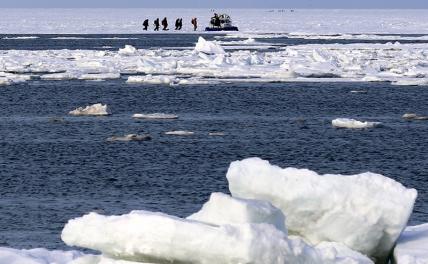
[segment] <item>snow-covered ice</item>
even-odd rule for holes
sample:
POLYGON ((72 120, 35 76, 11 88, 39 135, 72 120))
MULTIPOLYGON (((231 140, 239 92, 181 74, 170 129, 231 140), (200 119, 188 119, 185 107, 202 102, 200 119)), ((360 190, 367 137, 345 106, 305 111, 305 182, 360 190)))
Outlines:
POLYGON ((220 225, 229 224, 256 223, 266 223, 274 225, 279 230, 286 232, 285 221, 285 217, 281 210, 273 206, 268 202, 264 201, 235 198, 225 194, 219 193, 212 193, 208 202, 204 204, 200 211, 188 217, 189 220, 194 220, 210 224, 220 225))
POLYGON ((140 84, 138 83, 145 84, 165 84, 169 85, 177 81, 175 76, 159 75, 154 76, 149 74, 150 75, 140 76, 129 76, 127 82, 127 83, 134 84, 140 84))
POLYGON ((152 114, 134 114, 132 117, 136 119, 156 119, 160 120, 165 119, 178 119, 178 116, 173 114, 159 113, 154 113, 152 114))
POLYGON ((358 121, 358 120, 346 118, 340 118, 332 120, 332 125, 337 128, 359 129, 368 128, 372 128, 380 125, 382 123, 378 122, 358 121))
POLYGON ((67 251, 69 252, 61 251, 49 251, 45 249, 20 250, 8 248, 0 247, 0 263, 5 264, 70 264, 74 260, 82 256, 83 254, 79 252, 75 251, 67 251))
POLYGON ((69 112, 70 115, 79 116, 105 116, 110 114, 107 105, 104 105, 100 103, 99 103, 97 104, 96 104, 84 107, 80 107, 74 110, 69 112))
POLYGON ((195 51, 201 52, 207 54, 225 54, 225 52, 223 48, 219 45, 214 42, 208 41, 206 41, 203 37, 199 37, 198 41, 195 47, 195 51))
POLYGON ((258 158, 252 158, 241 161, 233 162, 227 173, 229 188, 233 196, 250 199, 257 199, 269 201, 283 211, 287 218, 287 226, 290 233, 300 235, 313 244, 317 244, 323 241, 331 241, 340 242, 355 250, 382 261, 386 258, 392 249, 396 240, 406 225, 412 211, 417 194, 416 190, 408 189, 393 180, 374 173, 365 173, 351 176, 335 175, 320 175, 310 170, 290 168, 282 169, 258 158))
POLYGON ((421 116, 417 114, 413 113, 407 113, 403 115, 402 118, 408 120, 428 120, 428 116, 421 116))
POLYGON ((118 53, 121 55, 125 56, 129 56, 134 55, 136 54, 137 50, 136 48, 130 45, 126 45, 123 49, 119 49, 118 53))
POLYGON ((423 225, 407 227, 400 237, 395 248, 394 253, 394 263, 399 264, 424 264, 428 263, 428 224, 423 224, 423 225))
POLYGON ((69 221, 62 232, 62 238, 68 245, 88 248, 100 251, 106 256, 113 258, 134 261, 193 263, 213 264, 218 263, 252 263, 256 264, 313 263, 356 263, 366 264, 373 263, 370 259, 337 243, 324 243, 316 247, 311 246, 299 238, 295 237, 287 237, 286 233, 269 224, 242 224, 210 225, 191 220, 187 220, 162 214, 143 211, 134 211, 127 215, 117 216, 104 216, 93 213, 69 221))

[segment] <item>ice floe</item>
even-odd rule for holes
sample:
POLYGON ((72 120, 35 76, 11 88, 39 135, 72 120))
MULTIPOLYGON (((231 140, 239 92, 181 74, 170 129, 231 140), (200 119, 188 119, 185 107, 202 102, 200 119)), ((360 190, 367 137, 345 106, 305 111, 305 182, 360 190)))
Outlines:
POLYGON ((138 141, 149 141, 153 138, 149 135, 143 135, 131 134, 127 134, 129 135, 121 136, 116 136, 110 137, 106 140, 109 142, 121 142, 138 141))
POLYGON ((403 115, 402 118, 408 120, 428 120, 428 116, 421 116, 417 114, 413 113, 407 113, 403 115))
POLYGON ((223 48, 219 45, 214 42, 206 41, 203 37, 199 37, 198 41, 195 48, 196 51, 201 52, 207 54, 225 54, 225 52, 223 48))
POLYGON ((150 75, 140 76, 129 76, 127 82, 127 83, 134 84, 142 83, 147 84, 168 84, 168 85, 173 83, 176 82, 176 78, 174 76, 158 75, 154 76, 149 74, 150 75))
POLYGON ((346 118, 338 118, 333 120, 332 121, 332 125, 337 128, 359 129, 368 128, 372 128, 380 125, 382 123, 378 122, 358 121, 358 120, 346 118))
POLYGON ((145 261, 159 263, 177 262, 181 263, 204 263, 208 264, 225 263, 283 264, 288 263, 373 263, 370 259, 337 243, 324 243, 317 247, 311 246, 299 238, 295 237, 288 237, 286 233, 269 224, 237 224, 211 225, 192 220, 188 220, 162 214, 143 211, 134 211, 127 215, 117 216, 104 216, 93 213, 69 221, 62 232, 62 240, 70 246, 77 246, 97 250, 110 257, 132 261, 145 261))
POLYGON ((412 211, 417 194, 416 190, 406 188, 393 180, 374 173, 365 173, 351 176, 335 175, 321 175, 309 170, 290 168, 282 169, 258 158, 254 158, 232 163, 227 173, 230 191, 234 197, 264 200, 269 201, 283 211, 287 218, 287 225, 289 232, 303 237, 314 245, 324 241, 333 241, 342 243, 352 249, 375 258, 379 261, 384 261, 390 253, 395 242, 406 225, 412 211))
POLYGON ((423 224, 423 225, 407 227, 402 234, 399 239, 395 248, 394 253, 394 263, 399 264, 424 264, 428 263, 428 224, 423 224))
POLYGON ((56 250, 57 251, 49 251, 46 249, 19 250, 15 249, 0 247, 0 263, 5 264, 70 264, 73 260, 77 259, 83 255, 82 253, 75 251, 68 251, 68 252, 56 250))
POLYGON ((99 103, 97 104, 96 104, 84 107, 80 107, 74 110, 69 112, 70 115, 79 116, 103 116, 110 115, 107 105, 104 105, 100 103, 99 103))
POLYGON ((178 116, 173 114, 158 113, 154 113, 152 114, 134 114, 132 117, 136 119, 160 119, 158 120, 167 119, 178 119, 178 116))
POLYGON ((279 230, 286 232, 285 221, 285 217, 281 210, 271 205, 269 202, 257 200, 251 200, 235 198, 225 194, 219 193, 212 193, 208 202, 204 204, 200 211, 188 217, 186 219, 217 225, 233 224, 252 223, 264 223, 271 224, 279 230))
POLYGON ((130 45, 126 45, 124 48, 120 49, 119 48, 118 54, 126 56, 130 56, 136 54, 137 50, 136 48, 130 45))
POLYGON ((171 131, 165 132, 166 135, 183 136, 191 136, 195 134, 195 133, 191 131, 178 130, 176 131, 171 131))

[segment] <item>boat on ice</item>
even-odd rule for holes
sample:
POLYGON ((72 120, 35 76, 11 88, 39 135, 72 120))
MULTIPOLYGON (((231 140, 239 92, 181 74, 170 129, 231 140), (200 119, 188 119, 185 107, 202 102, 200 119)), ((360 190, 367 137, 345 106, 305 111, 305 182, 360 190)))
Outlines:
POLYGON ((221 14, 219 15, 215 14, 211 19, 209 27, 206 27, 205 31, 239 31, 238 27, 234 26, 233 25, 232 20, 230 16, 226 14, 221 14))

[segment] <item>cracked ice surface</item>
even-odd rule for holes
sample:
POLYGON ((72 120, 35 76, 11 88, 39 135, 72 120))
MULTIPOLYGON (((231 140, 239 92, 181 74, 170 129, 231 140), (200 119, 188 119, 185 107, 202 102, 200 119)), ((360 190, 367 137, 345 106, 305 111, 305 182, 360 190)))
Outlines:
MULTIPOLYGON (((428 81, 428 44, 410 44, 389 43, 385 44, 357 44, 301 45, 285 47, 275 50, 228 50, 224 53, 204 53, 191 48, 180 50, 172 50, 158 49, 154 50, 138 49, 128 46, 117 51, 69 50, 44 50, 40 51, 18 50, 10 50, 0 51, 0 84, 8 84, 25 81, 38 76, 43 80, 66 80, 71 79, 96 80, 119 79, 122 74, 134 75, 128 78, 128 83, 139 83, 181 85, 196 83, 216 83, 220 81, 232 82, 237 81, 281 82, 294 81, 389 81, 395 83, 410 83, 414 85, 426 85, 428 81)), ((216 43, 206 41, 206 45, 221 47, 216 43)))

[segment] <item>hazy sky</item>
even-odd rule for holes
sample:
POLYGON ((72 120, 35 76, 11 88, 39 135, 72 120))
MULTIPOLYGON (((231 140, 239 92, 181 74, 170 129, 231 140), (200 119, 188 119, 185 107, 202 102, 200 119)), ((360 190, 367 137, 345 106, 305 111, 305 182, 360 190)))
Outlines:
POLYGON ((198 8, 289 8, 428 8, 428 0, 256 0, 180 0, 126 0, 0 0, 0 7, 91 7, 167 7, 180 7, 187 8, 191 7, 198 8))

